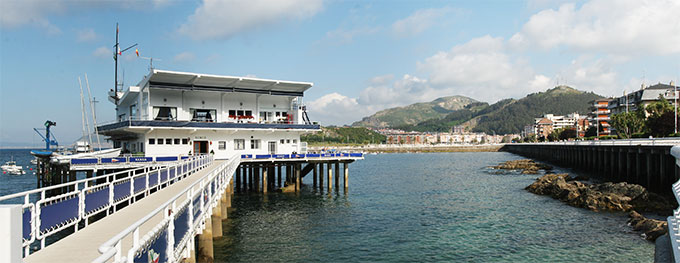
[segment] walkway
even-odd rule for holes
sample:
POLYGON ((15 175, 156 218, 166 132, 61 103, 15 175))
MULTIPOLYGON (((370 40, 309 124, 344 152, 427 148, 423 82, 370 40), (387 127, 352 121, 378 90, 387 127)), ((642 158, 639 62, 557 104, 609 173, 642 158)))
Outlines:
MULTIPOLYGON (((105 217, 74 233, 24 258, 24 262, 28 263, 39 262, 90 262, 99 256, 98 247, 120 232, 132 225, 142 217, 150 213, 189 186, 200 179, 209 172, 215 169, 225 161, 223 160, 215 160, 210 166, 175 183, 152 194, 147 196, 115 213, 105 217)), ((140 234, 148 233, 152 227, 159 223, 163 219, 161 212, 160 213, 140 227, 140 234)), ((132 245, 132 235, 128 235, 122 242, 122 251, 128 251, 132 245)), ((178 204, 186 199, 186 195, 178 198, 178 204)))

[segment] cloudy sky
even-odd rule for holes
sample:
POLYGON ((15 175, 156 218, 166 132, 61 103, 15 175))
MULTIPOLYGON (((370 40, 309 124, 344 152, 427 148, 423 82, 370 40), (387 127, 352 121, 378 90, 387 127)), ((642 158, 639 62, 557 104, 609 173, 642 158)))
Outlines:
MULTIPOLYGON (((315 86, 304 95, 311 119, 326 125, 349 124, 381 109, 434 99, 442 96, 463 95, 491 103, 507 97, 517 98, 561 84, 607 96, 615 96, 639 88, 641 84, 667 83, 678 78, 680 66, 680 0, 561 1, 557 0, 500 1, 395 1, 249 0, 218 1, 128 0, 105 1, 53 0, 2 0, 0 7, 0 146, 19 143, 40 144, 40 138, 31 131, 48 119, 58 122, 55 132, 62 144, 74 141, 81 133, 78 77, 87 75, 93 95, 97 100, 97 118, 100 123, 114 120, 113 105, 106 100, 106 92, 113 87, 113 49, 116 22, 120 23, 121 45, 127 46, 137 43, 142 57, 154 57, 154 66, 161 69, 315 82, 315 86)), ((135 56, 134 49, 123 55, 119 69, 126 86, 136 84, 148 71, 149 61, 135 56)))

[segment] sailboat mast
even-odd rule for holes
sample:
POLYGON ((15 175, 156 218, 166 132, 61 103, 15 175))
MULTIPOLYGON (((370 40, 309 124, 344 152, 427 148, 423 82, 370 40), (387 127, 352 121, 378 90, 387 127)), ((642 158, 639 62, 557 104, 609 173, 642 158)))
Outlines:
MULTIPOLYGON (((86 125, 87 131, 88 141, 89 145, 92 145, 92 141, 89 124, 89 120, 86 116, 84 103, 82 83, 80 77, 78 77, 79 84, 81 92, 81 110, 83 117, 83 118, 85 121, 84 125, 86 125)), ((85 127, 82 128, 85 129, 85 127)))
POLYGON ((88 79, 87 74, 85 74, 86 86, 87 86, 89 102, 90 102, 90 109, 92 110, 93 122, 95 135, 97 139, 98 147, 99 150, 101 150, 101 145, 100 138, 98 134, 98 130, 97 126, 96 115, 94 110, 92 98, 91 94, 91 90, 90 88, 88 79))

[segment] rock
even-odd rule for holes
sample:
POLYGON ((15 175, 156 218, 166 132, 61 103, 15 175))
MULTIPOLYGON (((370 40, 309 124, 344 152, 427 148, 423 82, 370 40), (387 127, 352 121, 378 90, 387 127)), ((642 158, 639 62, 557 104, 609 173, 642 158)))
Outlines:
POLYGON ((672 211, 673 205, 660 196, 648 192, 644 187, 635 184, 619 183, 585 184, 579 181, 569 181, 569 174, 546 174, 524 189, 536 194, 547 195, 560 200, 572 206, 586 208, 593 211, 630 211, 634 210, 649 212, 663 212, 672 211))
POLYGON ((552 170, 552 166, 546 164, 536 163, 535 161, 528 159, 524 159, 520 160, 515 160, 507 161, 501 164, 496 166, 490 167, 494 169, 513 170, 522 170, 521 174, 538 174, 538 170, 552 170))
POLYGON ((630 220, 629 218, 628 223, 632 226, 634 230, 644 232, 643 236, 648 240, 652 241, 656 240, 660 236, 665 235, 668 231, 667 222, 659 220, 645 218, 644 216, 635 211, 631 211, 629 214, 630 220))

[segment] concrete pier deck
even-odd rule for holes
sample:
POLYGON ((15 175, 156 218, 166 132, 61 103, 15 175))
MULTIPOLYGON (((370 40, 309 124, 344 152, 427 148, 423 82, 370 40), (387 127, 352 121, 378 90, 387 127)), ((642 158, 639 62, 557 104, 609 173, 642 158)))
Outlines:
MULTIPOLYGON (((90 262, 99 256, 98 247, 102 244, 163 204, 183 190, 223 163, 223 160, 215 160, 210 166, 143 198, 136 202, 116 212, 97 221, 82 229, 24 258, 24 262, 28 263, 41 262, 90 262)), ((163 219, 163 214, 160 213, 140 227, 140 236, 146 234, 155 225, 163 219)), ((132 246, 132 233, 122 241, 122 250, 125 254, 132 246)), ((187 196, 182 196, 177 201, 179 203, 185 200, 187 196)))

